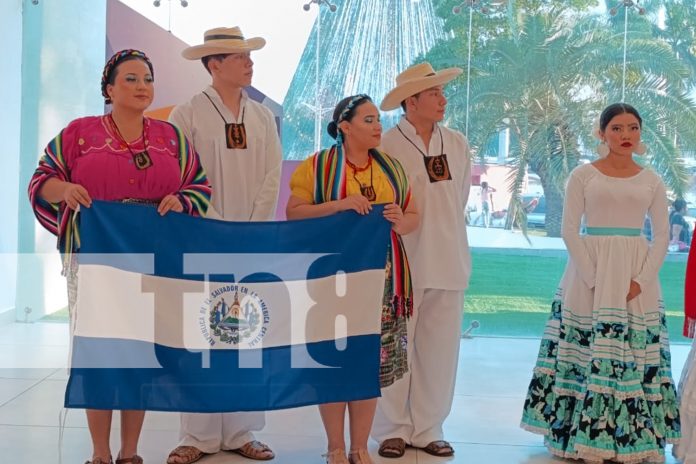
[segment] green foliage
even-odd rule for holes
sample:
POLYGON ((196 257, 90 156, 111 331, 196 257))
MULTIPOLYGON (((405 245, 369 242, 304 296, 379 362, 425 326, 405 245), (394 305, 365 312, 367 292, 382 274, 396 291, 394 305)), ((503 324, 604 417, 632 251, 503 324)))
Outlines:
POLYGON ((644 117, 643 138, 650 149, 647 160, 660 174, 675 195, 684 194, 688 178, 682 159, 683 151, 696 147, 696 104, 689 94, 696 76, 696 8, 692 2, 673 0, 665 7, 655 0, 644 3, 648 14, 639 15, 637 10, 619 7, 616 16, 588 12, 599 3, 592 0, 509 0, 483 14, 480 6, 501 3, 494 0, 478 0, 472 10, 464 4, 461 15, 453 15, 451 9, 461 1, 443 0, 436 3, 438 12, 452 36, 423 56, 437 67, 459 66, 465 69, 464 75, 449 87, 448 124, 466 130, 466 109, 469 102, 469 136, 474 154, 480 159, 495 153, 500 130, 510 130, 510 163, 513 171, 508 180, 508 187, 512 195, 509 218, 517 216, 524 225, 524 213, 519 206, 526 173, 531 170, 539 174, 547 199, 547 233, 559 236, 564 184, 568 175, 582 158, 592 158, 596 141, 591 138, 592 125, 607 104, 623 100, 635 105, 644 117), (469 36, 469 13, 471 17, 471 66, 467 75, 469 36), (626 66, 624 91, 624 38, 626 43, 626 66), (628 17, 627 31, 624 36, 625 11, 628 17), (467 76, 471 80, 467 97, 467 76))

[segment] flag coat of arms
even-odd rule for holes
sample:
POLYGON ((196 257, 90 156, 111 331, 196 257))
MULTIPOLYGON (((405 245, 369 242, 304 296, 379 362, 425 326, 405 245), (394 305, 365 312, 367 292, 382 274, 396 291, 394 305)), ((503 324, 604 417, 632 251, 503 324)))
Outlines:
POLYGON ((156 410, 206 413, 281 409, 319 403, 360 400, 379 396, 381 310, 390 227, 378 207, 365 217, 349 211, 324 218, 284 222, 232 223, 170 213, 161 218, 151 206, 98 202, 81 212, 77 300, 74 307, 70 375, 64 399, 67 408, 156 410))

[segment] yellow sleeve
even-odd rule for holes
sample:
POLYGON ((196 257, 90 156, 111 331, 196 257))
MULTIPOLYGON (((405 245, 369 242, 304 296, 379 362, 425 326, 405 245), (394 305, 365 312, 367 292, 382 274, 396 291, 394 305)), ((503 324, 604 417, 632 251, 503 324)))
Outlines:
POLYGON ((314 202, 314 184, 315 182, 313 161, 314 163, 314 156, 311 156, 303 161, 296 169, 292 175, 290 181, 290 186, 291 194, 297 197, 305 200, 313 204, 314 202))

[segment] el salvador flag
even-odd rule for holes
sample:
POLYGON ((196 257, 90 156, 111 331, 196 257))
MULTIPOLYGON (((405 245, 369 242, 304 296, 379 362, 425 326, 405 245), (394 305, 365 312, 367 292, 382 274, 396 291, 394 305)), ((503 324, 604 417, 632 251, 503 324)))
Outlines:
POLYGON ((153 207, 95 201, 91 208, 81 211, 78 291, 73 320, 70 375, 65 398, 66 408, 123 409, 193 412, 224 412, 269 410, 340 401, 351 401, 379 396, 380 326, 390 225, 382 216, 382 207, 375 207, 367 217, 347 212, 322 218, 285 222, 233 223, 170 213, 161 218, 153 207))

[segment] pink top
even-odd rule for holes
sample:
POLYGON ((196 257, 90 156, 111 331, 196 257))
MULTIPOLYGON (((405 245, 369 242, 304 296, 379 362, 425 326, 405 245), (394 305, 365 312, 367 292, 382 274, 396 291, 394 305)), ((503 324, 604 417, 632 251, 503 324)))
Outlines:
POLYGON ((147 143, 147 152, 152 161, 152 166, 143 170, 137 169, 127 145, 115 130, 108 115, 79 118, 71 122, 62 133, 65 161, 71 174, 71 181, 85 187, 93 199, 104 200, 121 200, 127 198, 158 200, 169 194, 177 192, 181 186, 181 171, 179 161, 179 147, 176 133, 171 125, 157 120, 145 119, 144 132, 147 137, 147 142, 141 137, 129 144, 133 153, 143 152, 147 143))
POLYGON ((198 156, 179 129, 167 122, 144 118, 144 136, 128 145, 122 140, 109 115, 86 117, 74 120, 56 137, 47 146, 29 185, 28 191, 33 210, 40 223, 52 233, 58 236, 58 248, 66 255, 79 250, 79 238, 78 213, 66 207, 65 202, 49 203, 39 195, 44 183, 54 177, 62 181, 79 184, 86 188, 92 198, 97 200, 116 201, 127 199, 152 200, 156 203, 169 194, 176 194, 183 207, 183 212, 195 216, 204 215, 208 207, 211 190, 198 156), (138 170, 134 162, 133 155, 143 151, 146 147, 152 165, 146 169, 138 170))

